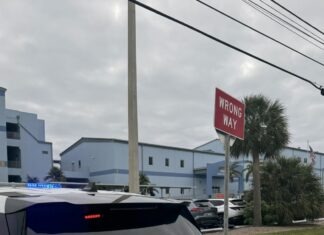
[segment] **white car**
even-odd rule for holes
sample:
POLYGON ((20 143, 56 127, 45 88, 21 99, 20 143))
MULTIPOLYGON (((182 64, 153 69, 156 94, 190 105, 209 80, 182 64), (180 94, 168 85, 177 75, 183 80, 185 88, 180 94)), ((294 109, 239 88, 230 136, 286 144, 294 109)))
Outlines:
MULTIPOLYGON (((228 214, 229 220, 231 224, 242 224, 243 222, 243 217, 244 209, 246 205, 245 203, 242 199, 230 198, 229 199, 229 203, 228 214)), ((224 212, 224 199, 207 199, 216 207, 219 214, 223 214, 224 212)))
POLYGON ((75 189, 64 189, 55 184, 26 184, 30 187, 0 187, 0 235, 34 235, 39 234, 44 235, 51 234, 74 235, 80 234, 85 235, 147 235, 151 234, 158 235, 201 235, 201 234, 192 216, 184 204, 182 204, 135 194, 92 190, 87 191, 75 189))

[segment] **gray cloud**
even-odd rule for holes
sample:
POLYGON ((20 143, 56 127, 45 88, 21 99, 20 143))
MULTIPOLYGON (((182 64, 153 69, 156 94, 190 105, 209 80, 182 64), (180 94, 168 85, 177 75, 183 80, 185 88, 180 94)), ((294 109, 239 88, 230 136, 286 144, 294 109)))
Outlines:
MULTIPOLYGON (((47 140, 53 142, 55 157, 67 147, 83 136, 127 139, 127 1, 114 0, 68 1, 15 0, 0 2, 0 62, 1 86, 7 87, 7 107, 28 112, 34 112, 46 121, 46 130, 47 140)), ((252 94, 263 94, 272 99, 278 99, 284 104, 289 120, 289 126, 292 136, 290 145, 305 148, 308 140, 316 151, 324 151, 321 116, 323 112, 322 98, 317 90, 289 75, 285 74, 156 15, 137 7, 137 46, 139 137, 140 141, 158 144, 192 148, 217 137, 213 125, 215 87, 221 88, 239 99, 252 94)), ((324 85, 323 68, 268 40, 226 19, 194 1, 147 1, 143 2, 172 15, 228 42, 319 83, 324 85)), ((207 1, 228 13, 319 60, 324 61, 323 52, 272 22, 240 1, 207 1)), ((315 25, 321 27, 324 2, 283 0, 282 3, 315 25)))

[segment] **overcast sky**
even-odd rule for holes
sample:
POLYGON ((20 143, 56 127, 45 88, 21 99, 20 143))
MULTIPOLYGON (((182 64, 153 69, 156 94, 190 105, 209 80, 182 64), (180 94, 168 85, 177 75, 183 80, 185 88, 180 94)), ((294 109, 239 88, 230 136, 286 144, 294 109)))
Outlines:
MULTIPOLYGON (((34 0, 8 0, 0 2, 0 86, 7 88, 6 99, 7 108, 27 112, 36 113, 40 119, 44 119, 46 126, 46 140, 53 143, 54 159, 68 147, 82 137, 91 137, 128 139, 127 112, 127 0, 58 0, 54 1, 34 0)), ((215 87, 219 88, 239 99, 252 94, 262 94, 273 100, 279 99, 286 109, 291 137, 289 146, 307 148, 307 140, 315 151, 324 151, 324 97, 312 86, 296 78, 270 67, 144 9, 137 7, 137 58, 139 141, 155 144, 189 148, 193 148, 217 137, 213 125, 215 87)), ((194 26, 223 40, 318 83, 324 86, 324 67, 317 64, 247 29, 209 9, 193 0, 142 0, 142 2, 194 26)), ((240 0, 205 0, 215 7, 324 63, 324 50, 318 48, 270 20, 240 0)), ((324 1, 314 0, 277 0, 282 4, 324 31, 324 1)), ((259 4, 264 4, 258 0, 254 0, 259 4)), ((263 0, 270 4, 270 0, 263 0)))

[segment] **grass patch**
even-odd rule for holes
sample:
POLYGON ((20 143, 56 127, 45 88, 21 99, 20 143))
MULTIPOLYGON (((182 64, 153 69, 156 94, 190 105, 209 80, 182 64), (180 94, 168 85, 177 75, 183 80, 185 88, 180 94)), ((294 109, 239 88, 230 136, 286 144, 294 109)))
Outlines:
POLYGON ((322 227, 310 228, 295 230, 286 231, 280 232, 270 233, 266 233, 263 235, 323 235, 324 233, 324 227, 320 226, 322 227))

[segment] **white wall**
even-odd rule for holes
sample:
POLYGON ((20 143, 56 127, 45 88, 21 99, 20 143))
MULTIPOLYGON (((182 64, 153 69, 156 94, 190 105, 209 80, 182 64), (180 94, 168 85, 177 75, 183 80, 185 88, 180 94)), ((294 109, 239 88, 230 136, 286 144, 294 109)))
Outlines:
MULTIPOLYGON (((144 173, 149 177, 151 184, 156 185, 159 189, 159 195, 161 195, 161 187, 170 187, 170 192, 168 196, 163 189, 163 196, 178 197, 187 197, 192 196, 194 189, 194 178, 193 174, 194 168, 201 167, 206 167, 207 163, 214 163, 221 160, 225 160, 223 156, 216 156, 212 154, 184 149, 144 144, 140 144, 138 149, 139 157, 139 171, 144 173), (153 157, 153 164, 149 165, 149 157, 153 157), (165 161, 167 157, 169 160, 169 166, 166 166, 165 161), (181 187, 190 189, 184 189, 184 194, 181 194, 181 187), (182 159, 184 162, 184 168, 180 164, 182 159)), ((71 171, 72 162, 74 161, 77 167, 78 160, 82 160, 82 166, 89 167, 90 177, 90 181, 98 182, 108 184, 128 185, 128 142, 108 139, 90 139, 84 138, 62 154, 62 171, 71 171)), ((195 190, 200 194, 207 192, 200 192, 198 188, 200 184, 206 184, 206 179, 196 179, 197 187, 195 190)), ((74 171, 79 171, 83 170, 75 167, 74 171)))
POLYGON ((12 146, 19 147, 21 152, 21 168, 8 168, 8 175, 20 175, 23 181, 27 181, 27 175, 32 177, 36 177, 42 182, 52 166, 53 159, 52 156, 52 144, 45 142, 44 129, 44 121, 37 118, 37 115, 28 113, 11 110, 6 111, 7 118, 7 122, 14 123, 18 123, 17 116, 19 116, 19 123, 23 126, 20 126, 20 139, 7 139, 7 146, 12 146))
POLYGON ((6 126, 5 107, 5 89, 0 87, 0 182, 7 182, 8 178, 8 168, 6 167, 7 157, 7 150, 6 139, 7 141, 6 132, 6 126))
POLYGON ((112 144, 104 142, 83 142, 76 148, 74 148, 64 154, 62 157, 61 167, 62 171, 71 171, 87 173, 90 181, 99 183, 116 184, 115 177, 114 173, 109 175, 104 173, 106 171, 115 169, 116 165, 114 156, 114 152, 112 144), (81 161, 81 167, 79 167, 79 161, 81 161))
POLYGON ((201 177, 196 177, 194 181, 194 185, 195 189, 194 198, 198 199, 203 198, 207 198, 206 185, 206 179, 201 177))
POLYGON ((195 156, 194 163, 194 167, 195 169, 200 168, 206 167, 208 163, 215 163, 220 161, 224 161, 224 155, 217 155, 209 153, 207 153, 195 152, 194 155, 195 156))

